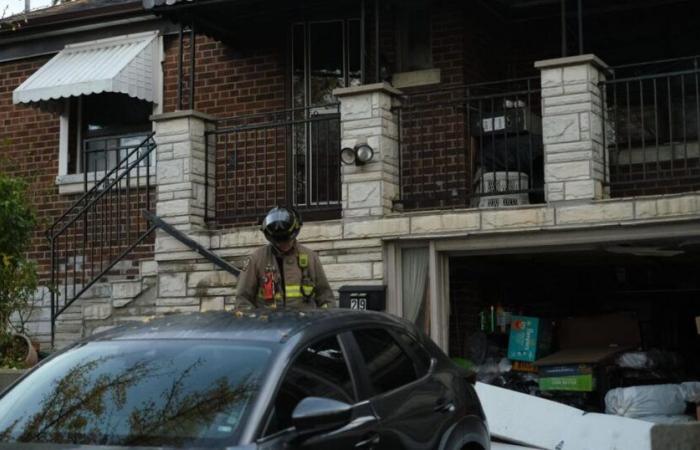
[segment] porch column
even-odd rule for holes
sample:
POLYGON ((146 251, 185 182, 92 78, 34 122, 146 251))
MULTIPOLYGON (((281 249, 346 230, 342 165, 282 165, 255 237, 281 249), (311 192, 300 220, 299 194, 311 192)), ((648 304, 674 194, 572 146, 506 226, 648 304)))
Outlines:
POLYGON ((184 231, 192 231, 205 228, 205 209, 209 216, 213 217, 215 170, 214 151, 210 148, 208 168, 205 151, 205 132, 214 127, 214 118, 194 111, 179 111, 151 117, 155 124, 155 140, 157 144, 157 187, 156 214, 169 223, 184 231), (208 185, 208 195, 205 194, 208 185), (205 205, 206 200, 210 206, 205 205))
POLYGON ((604 187, 606 175, 605 153, 603 134, 603 98, 598 83, 605 79, 607 65, 594 55, 588 54, 578 56, 539 61, 535 63, 535 67, 541 70, 542 104, 542 121, 545 164, 545 194, 547 202, 597 200, 607 196, 604 187))
POLYGON ((375 151, 372 159, 364 165, 341 165, 342 190, 343 217, 382 216, 392 211, 392 202, 399 196, 399 139, 398 114, 391 109, 397 104, 400 91, 384 82, 356 87, 336 89, 333 93, 340 100, 342 144, 342 148, 354 148, 359 145, 367 144, 375 151))

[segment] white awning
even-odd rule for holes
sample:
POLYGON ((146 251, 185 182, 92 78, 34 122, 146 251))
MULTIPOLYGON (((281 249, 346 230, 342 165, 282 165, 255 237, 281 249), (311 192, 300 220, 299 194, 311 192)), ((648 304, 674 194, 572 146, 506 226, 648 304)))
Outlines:
POLYGON ((42 102, 64 98, 105 92, 120 93, 151 102, 155 102, 157 98, 157 75, 159 68, 159 54, 157 44, 157 32, 147 32, 68 45, 17 88, 13 93, 13 103, 25 103, 42 102))

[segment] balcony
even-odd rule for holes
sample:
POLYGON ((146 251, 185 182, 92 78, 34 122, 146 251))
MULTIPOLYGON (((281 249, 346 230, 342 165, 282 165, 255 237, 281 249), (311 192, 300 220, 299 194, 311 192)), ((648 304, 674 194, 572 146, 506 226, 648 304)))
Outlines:
POLYGON ((214 151, 216 156, 216 193, 213 202, 216 212, 214 219, 216 224, 248 223, 257 221, 272 205, 292 205, 309 217, 315 219, 336 218, 340 216, 341 207, 340 146, 340 116, 338 103, 306 108, 301 108, 258 114, 237 118, 218 120, 215 131, 209 132, 208 151, 214 151))
POLYGON ((593 57, 601 65, 599 77, 580 65, 584 80, 566 79, 565 73, 577 77, 573 68, 561 69, 556 86, 535 77, 411 92, 397 109, 400 123, 400 199, 394 205, 405 210, 519 206, 545 202, 544 188, 548 185, 548 201, 583 199, 573 192, 588 181, 600 180, 601 190, 586 188, 590 199, 630 197, 688 192, 700 189, 700 81, 699 57, 690 57, 609 68, 593 57), (543 121, 556 134, 543 137, 543 121), (565 183, 571 183, 569 195, 560 194, 565 183), (541 88, 547 88, 547 98, 543 101, 541 88), (555 130, 561 124, 574 128, 555 130))
POLYGON ((601 85, 605 98, 605 146, 608 155, 609 177, 607 181, 611 197, 634 196, 686 192, 700 189, 700 145, 698 133, 700 121, 699 57, 690 57, 617 67, 601 85))
POLYGON ((540 83, 539 77, 524 78, 413 92, 402 99, 402 104, 398 109, 400 128, 400 199, 397 203, 405 210, 524 205, 543 202, 543 156, 540 83))

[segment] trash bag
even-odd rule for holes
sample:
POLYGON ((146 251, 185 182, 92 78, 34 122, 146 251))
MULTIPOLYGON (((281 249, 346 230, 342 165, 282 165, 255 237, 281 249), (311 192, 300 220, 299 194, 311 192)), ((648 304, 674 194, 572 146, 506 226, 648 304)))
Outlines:
POLYGON ((676 384, 669 384, 665 385, 639 386, 611 389, 605 396, 606 413, 633 418, 641 418, 645 416, 672 415, 682 415, 686 409, 686 401, 680 386, 676 384))
POLYGON ((700 382, 687 382, 681 383, 680 387, 682 395, 686 402, 691 403, 700 404, 700 382))
POLYGON ((646 352, 627 352, 622 354, 618 357, 616 362, 618 366, 623 368, 638 369, 645 369, 650 368, 653 366, 651 361, 646 352))

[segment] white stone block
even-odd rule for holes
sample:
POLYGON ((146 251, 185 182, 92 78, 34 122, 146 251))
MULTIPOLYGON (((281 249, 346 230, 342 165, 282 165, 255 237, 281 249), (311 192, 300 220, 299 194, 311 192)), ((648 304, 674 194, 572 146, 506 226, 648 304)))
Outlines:
POLYGON ((373 248, 381 251, 382 245, 382 239, 350 239, 344 238, 344 239, 333 242, 333 248, 336 249, 369 249, 373 248))
POLYGON ((376 279, 383 279, 384 275, 384 266, 382 262, 374 262, 372 266, 372 270, 373 278, 376 279))
POLYGON ((561 68, 549 68, 541 71, 541 88, 547 88, 563 84, 563 72, 561 68))
POLYGON ((563 115, 576 114, 585 112, 594 111, 594 106, 590 103, 577 103, 575 104, 571 104, 556 106, 543 106, 543 112, 544 116, 556 116, 563 115))
POLYGON ((590 93, 580 93, 576 94, 563 95, 554 97, 544 98, 543 103, 546 106, 554 106, 567 105, 587 103, 592 101, 590 93))
POLYGON ((210 298, 204 298, 201 300, 200 309, 201 312, 212 311, 224 311, 224 297, 212 297, 210 298))
POLYGON ((564 194, 564 183, 560 182, 551 182, 545 184, 545 196, 547 202, 553 202, 562 201, 565 199, 564 194))
POLYGON ((226 248, 246 246, 255 246, 264 244, 266 242, 263 233, 256 227, 248 227, 244 228, 240 228, 222 235, 221 240, 220 248, 226 248))
POLYGON ((172 143, 173 155, 174 158, 183 158, 191 156, 192 150, 192 142, 188 140, 184 141, 172 143))
POLYGON ((381 205, 381 182, 377 181, 372 182, 354 183, 348 183, 348 200, 349 208, 372 208, 370 207, 381 205))
POLYGON ((106 319, 111 316, 112 310, 111 305, 91 305, 83 307, 83 318, 87 320, 102 320, 106 319))
POLYGON ((574 142, 556 143, 547 144, 545 153, 548 155, 581 151, 591 151, 594 147, 594 143, 590 141, 572 141, 574 142))
POLYGON ((359 94, 361 95, 350 96, 341 98, 341 121, 350 120, 372 118, 372 101, 371 94, 359 94))
POLYGON ((155 310, 157 315, 174 314, 182 314, 195 312, 199 312, 200 307, 199 303, 194 305, 190 305, 168 306, 156 306, 155 310))
POLYGON ((384 236, 400 236, 408 234, 410 230, 410 224, 408 216, 399 218, 390 218, 351 222, 346 223, 344 227, 344 238, 360 238, 384 236))
POLYGON ((576 66, 569 66, 563 68, 563 84, 573 84, 584 83, 589 81, 588 65, 578 65, 576 66))
POLYGON ((350 209, 349 207, 345 207, 342 212, 344 218, 368 217, 372 216, 370 208, 366 208, 350 209))
POLYGON ((482 210, 482 230, 494 230, 516 228, 528 228, 548 226, 554 225, 554 213, 553 209, 546 207, 539 207, 535 208, 530 207, 526 208, 507 208, 495 210, 482 210))
POLYGON ((186 283, 187 273, 161 273, 158 277, 158 289, 159 297, 181 297, 186 295, 186 283))
POLYGON ((334 261, 329 261, 332 262, 344 263, 351 262, 367 262, 372 261, 374 262, 382 260, 382 253, 369 250, 365 250, 355 253, 345 254, 341 254, 334 258, 334 261))
POLYGON ((176 297, 172 298, 166 297, 159 297, 156 301, 156 307, 167 306, 177 306, 182 307, 195 306, 199 309, 200 302, 198 298, 184 296, 182 297, 176 297))
POLYGON ((584 161, 588 161, 593 158, 593 150, 584 150, 582 151, 571 151, 563 153, 546 153, 546 163, 558 163, 569 162, 584 161))
POLYGON ((200 296, 204 295, 209 296, 230 296, 235 295, 236 289, 232 286, 230 287, 212 287, 206 288, 205 292, 202 292, 202 289, 192 289, 192 295, 200 296))
POLYGON ((161 135, 178 134, 188 134, 189 126, 189 121, 187 117, 180 117, 178 118, 174 118, 156 121, 155 130, 156 128, 156 139, 161 135))
POLYGON ((329 264, 324 266, 324 270, 328 279, 332 281, 359 280, 368 280, 372 279, 372 263, 346 263, 342 264, 329 264))
POLYGON ((692 195, 680 196, 669 196, 658 199, 657 204, 657 208, 659 217, 665 217, 681 215, 694 215, 700 213, 700 198, 696 195, 690 194, 692 195))
POLYGON ((580 133, 578 119, 578 114, 571 114, 567 115, 554 117, 543 117, 543 139, 545 145, 553 143, 560 143, 576 141, 580 140, 580 133))
POLYGON ((549 163, 545 165, 545 181, 550 182, 565 181, 582 180, 587 179, 592 177, 591 168, 591 163, 588 159, 583 161, 579 161, 560 163, 549 163))
POLYGON ((188 274, 187 286, 192 288, 227 287, 236 285, 238 279, 232 274, 222 270, 218 270, 214 271, 192 272, 188 274))
POLYGON ((158 184, 179 183, 183 181, 184 169, 182 159, 174 159, 167 161, 159 161, 157 168, 157 180, 158 184))
POLYGON ((592 204, 574 205, 564 205, 556 207, 556 217, 557 225, 605 223, 615 223, 634 219, 634 206, 633 202, 627 201, 617 201, 615 202, 597 202, 592 204))
POLYGON ((158 202, 169 201, 174 199, 174 194, 179 193, 177 192, 158 192, 157 195, 157 200, 158 202))
POLYGON ((177 199, 179 200, 159 201, 156 206, 157 215, 161 217, 186 216, 190 215, 190 203, 188 199, 177 199))
POLYGON ((579 118, 580 130, 583 131, 589 131, 590 129, 590 112, 586 112, 584 113, 580 113, 579 118))
POLYGON ((338 221, 331 222, 313 222, 304 224, 300 232, 299 237, 300 241, 315 240, 319 240, 338 239, 342 238, 342 224, 338 221))
POLYGON ((571 200, 596 199, 600 198, 596 194, 596 181, 591 179, 578 181, 569 181, 565 182, 565 200, 571 200))
POLYGON ((542 98, 544 98, 562 95, 564 94, 564 88, 561 86, 556 86, 554 87, 542 88, 542 98))
POLYGON ((131 299, 135 297, 141 293, 142 289, 142 284, 140 280, 136 281, 130 281, 112 282, 112 298, 117 299, 131 299))
POLYGON ((417 234, 438 233, 460 231, 477 230, 480 226, 480 214, 477 212, 464 212, 460 213, 441 213, 422 216, 411 217, 411 233, 417 234))

